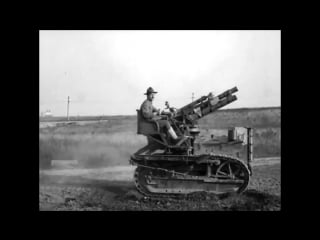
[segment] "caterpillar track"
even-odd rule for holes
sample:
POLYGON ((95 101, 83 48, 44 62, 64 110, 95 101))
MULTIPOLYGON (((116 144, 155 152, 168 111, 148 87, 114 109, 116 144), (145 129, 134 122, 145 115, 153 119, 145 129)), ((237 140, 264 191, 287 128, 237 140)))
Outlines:
POLYGON ((201 155, 197 156, 175 155, 132 155, 131 160, 132 164, 137 165, 134 175, 134 179, 136 187, 144 196, 156 198, 171 197, 177 197, 182 195, 200 192, 204 192, 216 194, 231 193, 241 193, 247 188, 251 174, 248 168, 240 159, 225 155, 217 155, 201 155))

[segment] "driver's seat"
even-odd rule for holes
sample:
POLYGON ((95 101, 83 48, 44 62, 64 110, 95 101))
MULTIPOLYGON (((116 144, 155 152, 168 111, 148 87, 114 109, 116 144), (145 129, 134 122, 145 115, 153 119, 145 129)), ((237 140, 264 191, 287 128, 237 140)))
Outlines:
POLYGON ((137 109, 137 134, 150 135, 154 134, 158 134, 160 133, 160 129, 159 124, 155 121, 148 121, 143 118, 141 111, 137 109))
POLYGON ((166 135, 165 134, 161 132, 158 122, 154 121, 148 121, 144 119, 140 110, 138 108, 137 111, 137 134, 141 134, 147 136, 148 138, 148 140, 153 139, 157 141, 160 141, 163 145, 168 146, 168 143, 166 139, 166 135))

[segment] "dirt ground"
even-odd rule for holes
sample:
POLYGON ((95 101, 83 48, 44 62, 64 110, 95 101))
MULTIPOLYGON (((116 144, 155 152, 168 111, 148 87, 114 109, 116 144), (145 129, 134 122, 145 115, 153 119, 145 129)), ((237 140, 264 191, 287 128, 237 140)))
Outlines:
POLYGON ((50 170, 40 170, 39 175, 39 211, 46 211, 137 211, 226 211, 277 211, 281 209, 281 176, 280 171, 281 165, 280 158, 258 159, 253 163, 253 174, 248 189, 240 195, 230 194, 229 195, 217 196, 210 194, 200 193, 184 196, 177 199, 153 199, 144 197, 136 191, 133 181, 134 166, 122 166, 92 169, 78 169, 71 166, 57 166, 50 170))

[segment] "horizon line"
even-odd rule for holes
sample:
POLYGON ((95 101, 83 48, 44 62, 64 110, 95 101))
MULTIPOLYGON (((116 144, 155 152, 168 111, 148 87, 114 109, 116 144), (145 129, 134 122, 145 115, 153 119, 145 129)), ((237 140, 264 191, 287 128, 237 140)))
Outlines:
MULTIPOLYGON (((241 110, 255 110, 272 109, 281 108, 281 106, 270 106, 266 107, 248 107, 232 108, 220 109, 216 111, 224 111, 241 110)), ((107 116, 105 117, 112 116, 134 116, 137 114, 117 114, 113 115, 103 114, 98 115, 99 114, 95 115, 69 115, 69 119, 71 117, 96 117, 107 116)), ((58 118, 65 118, 68 116, 62 115, 64 116, 58 115, 56 116, 52 115, 54 116, 49 116, 49 118, 53 117, 58 118)), ((46 118, 46 116, 38 116, 41 118, 46 118)))

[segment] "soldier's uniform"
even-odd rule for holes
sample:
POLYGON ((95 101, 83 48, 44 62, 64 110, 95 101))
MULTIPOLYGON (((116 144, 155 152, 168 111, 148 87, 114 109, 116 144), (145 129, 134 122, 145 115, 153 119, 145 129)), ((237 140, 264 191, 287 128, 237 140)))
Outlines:
POLYGON ((144 119, 148 121, 157 121, 159 124, 159 126, 161 129, 166 128, 166 130, 168 130, 170 129, 170 125, 168 121, 166 120, 155 120, 153 119, 155 115, 154 116, 154 112, 155 112, 159 111, 152 105, 152 101, 146 99, 142 104, 140 108, 140 110, 144 119))
MULTIPOLYGON (((155 115, 154 116, 154 112, 158 112, 156 108, 152 106, 152 101, 148 99, 146 99, 142 104, 140 108, 141 113, 143 118, 148 121, 154 121, 158 122, 159 126, 162 131, 165 130, 166 130, 169 135, 174 139, 176 145, 180 145, 184 141, 188 138, 183 135, 178 137, 173 129, 170 124, 169 121, 165 120, 158 120, 154 119, 155 115)), ((149 87, 146 92, 145 95, 148 95, 152 93, 158 93, 154 91, 153 88, 149 87)))
POLYGON ((140 108, 140 109, 145 120, 152 120, 154 116, 154 112, 155 112, 159 111, 152 105, 152 101, 151 101, 147 99, 142 103, 142 104, 140 108))

